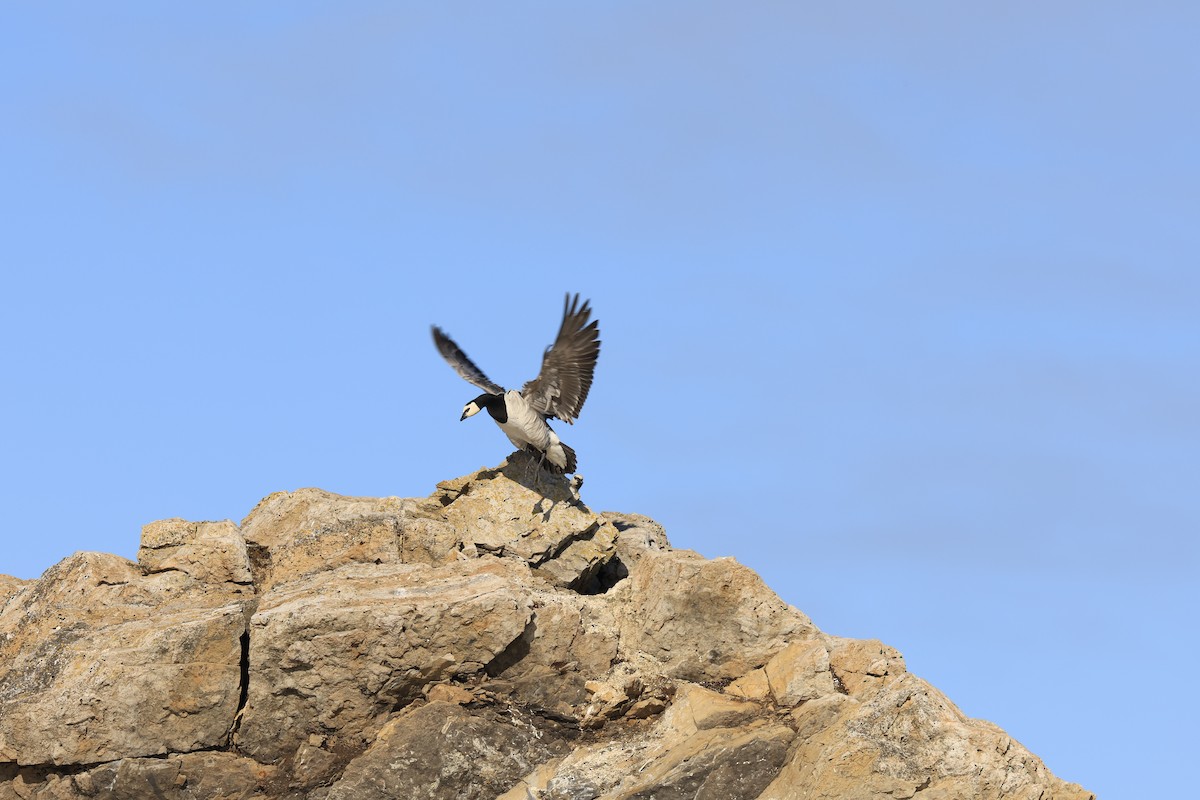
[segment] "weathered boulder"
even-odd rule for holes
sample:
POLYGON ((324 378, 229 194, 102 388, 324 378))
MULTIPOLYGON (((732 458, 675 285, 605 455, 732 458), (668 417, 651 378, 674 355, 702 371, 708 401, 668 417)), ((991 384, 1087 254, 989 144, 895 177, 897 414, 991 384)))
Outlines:
POLYGON ((530 596, 534 610, 529 622, 522 634, 486 670, 494 683, 511 687, 528 705, 566 717, 574 717, 587 696, 585 685, 589 679, 605 674, 617 659, 618 639, 616 620, 611 604, 602 596, 587 596, 557 591, 536 590, 530 596))
POLYGON ((805 639, 818 634, 807 616, 780 600, 753 571, 728 558, 708 560, 693 552, 672 550, 664 552, 645 551, 628 578, 612 591, 620 603, 620 656, 629 661, 641 655, 657 661, 670 676, 698 682, 734 678, 763 663, 794 639, 805 639))
POLYGON ((178 570, 203 583, 219 583, 252 584, 252 577, 245 542, 238 528, 231 521, 213 522, 189 522, 179 519, 170 519, 152 523, 143 527, 137 562, 146 574, 178 570))
POLYGON ((438 568, 398 564, 347 564, 274 588, 263 597, 251 621, 248 699, 236 740, 237 748, 263 763, 278 763, 296 755, 297 748, 311 736, 335 737, 334 749, 361 750, 385 722, 387 714, 421 696, 422 687, 454 676, 469 677, 480 673, 524 631, 531 614, 527 592, 529 569, 513 560, 485 557, 438 568))
POLYGON ((414 800, 490 800, 508 789, 540 763, 569 749, 565 740, 515 713, 472 713, 453 703, 434 702, 397 715, 381 730, 369 750, 349 764, 328 795, 326 800, 388 800, 399 797, 414 800))
POLYGON ((536 473, 536 461, 524 453, 516 453, 500 467, 438 484, 437 501, 442 504, 436 520, 460 534, 460 549, 469 554, 483 552, 521 560, 556 587, 597 594, 624 574, 603 575, 604 568, 616 557, 617 531, 609 521, 587 509, 578 498, 576 482, 536 473))
POLYGON ((834 676, 830 668, 829 652, 826 643, 820 639, 794 641, 772 657, 763 668, 770 691, 776 703, 782 706, 794 706, 836 691, 834 676))
POLYGON ((643 555, 648 553, 663 552, 671 549, 664 529, 655 521, 641 514, 622 514, 614 512, 602 512, 601 517, 610 522, 616 531, 615 546, 619 557, 626 567, 626 571, 636 565, 643 555))
POLYGON ((727 693, 748 699, 761 701, 771 698, 771 690, 765 669, 761 668, 755 668, 728 684, 725 689, 727 693))
POLYGON ((621 783, 613 794, 615 800, 754 800, 771 783, 786 760, 788 746, 795 734, 788 726, 761 721, 739 728, 713 728, 700 731, 669 748, 654 754, 654 758, 641 773, 621 783))
POLYGON ((888 680, 864 701, 836 693, 802 705, 793 713, 797 744, 779 775, 761 795, 761 800, 786 800, 797 797, 819 796, 873 799, 921 797, 942 799, 959 798, 1041 800, 1090 800, 1094 796, 1080 787, 1057 780, 1034 755, 990 723, 967 718, 934 687, 904 672, 888 680))
MULTIPOLYGON (((401 562, 400 539, 404 518, 416 505, 417 501, 388 498, 345 497, 309 487, 292 492, 277 492, 263 499, 241 523, 241 532, 249 552, 256 587, 260 594, 267 594, 274 586, 349 564, 388 564, 401 562)), ((441 558, 420 559, 419 563, 434 563, 450 553, 448 545, 441 558)))
POLYGON ((762 715, 762 705, 725 695, 696 684, 682 683, 677 687, 673 702, 662 720, 662 729, 678 737, 686 738, 699 731, 715 728, 733 728, 749 722, 762 715))
POLYGON ((0 760, 24 764, 81 764, 222 746, 227 740, 239 700, 241 643, 253 589, 238 583, 201 581, 178 569, 146 574, 134 563, 112 555, 79 552, 46 571, 40 580, 25 585, 6 603, 0 621, 0 760))
POLYGON ((905 673, 906 668, 903 656, 895 649, 877 640, 857 640, 832 636, 828 657, 830 671, 846 693, 861 698, 880 689, 887 681, 905 673))
POLYGON ((522 561, 554 586, 592 593, 604 590, 604 582, 618 579, 603 570, 616 556, 617 529, 606 519, 589 511, 580 501, 570 481, 554 476, 532 477, 536 462, 525 453, 517 453, 501 467, 442 482, 430 499, 344 497, 313 488, 273 494, 263 500, 243 521, 241 531, 249 551, 257 589, 261 595, 275 586, 349 563, 383 564, 390 563, 440 565, 486 553, 522 561))
POLYGON ((516 784, 501 800, 567 800, 571 798, 611 798, 615 800, 651 800, 655 798, 708 798, 712 800, 746 800, 757 797, 775 778, 785 762, 794 733, 790 728, 747 707, 737 707, 741 701, 724 700, 714 693, 692 685, 681 694, 672 708, 657 721, 633 722, 620 735, 575 748, 564 757, 547 761, 516 784))

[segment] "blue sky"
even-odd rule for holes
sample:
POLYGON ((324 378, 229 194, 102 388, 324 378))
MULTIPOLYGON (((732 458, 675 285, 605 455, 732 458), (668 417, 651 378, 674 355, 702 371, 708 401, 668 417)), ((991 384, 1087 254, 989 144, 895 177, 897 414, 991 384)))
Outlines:
POLYGON ((533 376, 556 328, 566 290, 592 298, 604 344, 593 391, 577 425, 560 433, 577 451, 591 507, 647 514, 664 523, 675 546, 739 558, 829 633, 885 639, 969 714, 996 721, 1061 775, 1111 800, 1183 793, 1195 700, 1180 690, 1179 667, 1193 661, 1200 516, 1200 147, 1198 12, 1179 3, 841 4, 733 3, 295 4, 45 4, 0 10, 0 174, 3 370, 0 500, 6 509, 0 571, 29 579, 76 549, 135 555, 141 525, 158 518, 239 519, 266 493, 312 485, 351 495, 428 495, 436 482, 502 460, 508 442, 484 417, 458 423, 461 405, 476 393, 437 358, 427 328, 441 324, 494 380, 512 387, 533 376))

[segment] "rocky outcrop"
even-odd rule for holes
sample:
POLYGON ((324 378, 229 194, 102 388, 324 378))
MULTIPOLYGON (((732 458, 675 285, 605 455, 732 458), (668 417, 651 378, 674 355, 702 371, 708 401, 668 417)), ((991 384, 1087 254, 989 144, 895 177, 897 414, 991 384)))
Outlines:
POLYGON ((101 553, 76 553, 31 582, 0 576, 0 800, 67 800, 73 798, 243 799, 502 798, 510 800, 830 798, 1083 800, 1092 794, 1055 778, 1038 759, 992 724, 967 718, 935 689, 906 671, 901 654, 878 641, 828 637, 733 559, 709 559, 671 548, 661 527, 644 516, 593 512, 579 500, 579 483, 540 475, 529 459, 517 453, 506 464, 441 484, 429 499, 350 498, 308 488, 265 498, 240 524, 169 520, 146 525, 136 563, 101 553))
POLYGON ((150 571, 116 556, 78 552, 47 571, 39 581, 28 584, 8 600, 0 617, 0 763, 74 765, 223 747, 227 742, 239 702, 241 638, 253 606, 253 590, 248 584, 197 580, 178 568, 150 571))

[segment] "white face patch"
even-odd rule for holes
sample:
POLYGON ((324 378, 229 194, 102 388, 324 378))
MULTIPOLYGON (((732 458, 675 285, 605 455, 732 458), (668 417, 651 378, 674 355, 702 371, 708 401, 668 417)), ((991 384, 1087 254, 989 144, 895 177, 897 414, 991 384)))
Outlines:
POLYGON ((460 421, 476 414, 482 409, 478 406, 473 400, 464 406, 463 413, 460 421))

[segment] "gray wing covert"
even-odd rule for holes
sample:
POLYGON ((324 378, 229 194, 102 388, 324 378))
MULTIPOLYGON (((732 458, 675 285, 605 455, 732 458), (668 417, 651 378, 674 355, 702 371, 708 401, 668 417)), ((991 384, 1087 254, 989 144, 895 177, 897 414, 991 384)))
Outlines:
POLYGON ((541 370, 536 378, 523 386, 521 394, 544 417, 556 417, 570 424, 577 418, 590 389, 600 348, 598 321, 589 321, 591 311, 588 300, 580 305, 578 293, 573 298, 568 293, 564 303, 564 316, 555 342, 544 354, 541 370))

